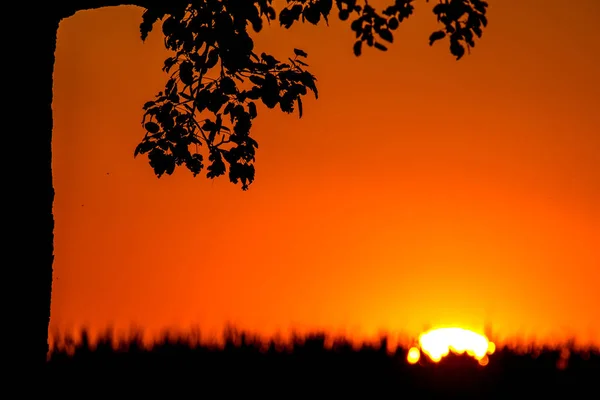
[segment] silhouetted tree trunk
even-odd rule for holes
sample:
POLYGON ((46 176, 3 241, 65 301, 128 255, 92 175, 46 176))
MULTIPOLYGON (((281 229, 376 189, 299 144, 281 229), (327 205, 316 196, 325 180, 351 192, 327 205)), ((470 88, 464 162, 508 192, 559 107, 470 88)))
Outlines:
POLYGON ((8 294, 9 303, 3 321, 4 332, 8 337, 4 344, 9 347, 3 356, 2 362, 14 374, 42 372, 47 357, 54 253, 54 225, 53 208, 54 192, 52 174, 52 140, 53 120, 52 116, 53 76, 57 35, 60 20, 72 15, 77 11, 108 6, 127 5, 151 6, 153 1, 82 0, 77 2, 62 2, 58 0, 53 4, 32 4, 22 1, 10 6, 7 18, 17 19, 11 27, 6 38, 9 47, 3 51, 3 64, 11 69, 4 73, 5 92, 4 101, 9 104, 3 109, 2 144, 5 179, 2 188, 3 197, 8 201, 4 225, 6 250, 2 256, 7 271, 3 271, 3 288, 8 294))
POLYGON ((19 12, 6 14, 7 18, 24 18, 13 22, 20 27, 14 27, 9 37, 9 50, 3 50, 3 63, 10 68, 4 75, 5 97, 4 101, 8 103, 8 118, 3 118, 3 155, 9 159, 7 174, 11 174, 7 191, 4 185, 3 196, 12 206, 5 210, 7 222, 4 226, 8 239, 6 252, 2 256, 11 275, 10 279, 4 278, 3 289, 10 293, 8 318, 3 317, 3 329, 9 337, 3 341, 8 351, 7 369, 18 374, 43 367, 48 349, 48 330, 52 284, 53 240, 54 221, 52 211, 54 195, 52 180, 52 157, 51 148, 52 126, 52 97, 54 56, 59 19, 36 9, 32 4, 18 5, 19 12))

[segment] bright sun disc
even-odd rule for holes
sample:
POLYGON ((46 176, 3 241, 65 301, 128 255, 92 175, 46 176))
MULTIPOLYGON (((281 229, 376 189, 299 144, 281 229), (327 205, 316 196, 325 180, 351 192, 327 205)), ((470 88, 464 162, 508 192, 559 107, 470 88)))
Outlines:
POLYGON ((493 353, 495 349, 495 344, 489 341, 485 335, 461 328, 438 328, 422 333, 419 338, 419 345, 423 353, 427 354, 432 361, 438 362, 445 356, 452 352, 458 354, 464 354, 465 352, 479 361, 483 365, 488 363, 487 355, 493 353))

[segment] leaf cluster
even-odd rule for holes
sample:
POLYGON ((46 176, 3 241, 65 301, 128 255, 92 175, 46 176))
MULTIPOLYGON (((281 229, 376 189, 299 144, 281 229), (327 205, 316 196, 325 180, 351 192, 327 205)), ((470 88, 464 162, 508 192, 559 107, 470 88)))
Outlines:
MULTIPOLYGON (((144 112, 142 123, 146 133, 133 155, 147 154, 151 166, 158 177, 172 174, 177 166, 186 166, 195 176, 205 170, 208 179, 228 174, 230 181, 246 190, 255 178, 254 162, 258 143, 250 135, 252 123, 258 114, 257 104, 261 103, 269 109, 279 107, 282 112, 291 113, 297 109, 301 118, 303 113, 302 98, 310 91, 318 98, 316 79, 306 68, 306 52, 294 48, 294 56, 283 62, 266 53, 256 53, 250 31, 260 32, 264 24, 278 19, 271 0, 172 0, 156 3, 144 12, 139 30, 144 41, 157 21, 161 21, 165 47, 174 54, 165 60, 163 71, 169 75, 165 88, 143 106, 144 112)), ((287 4, 278 15, 279 25, 289 28, 299 21, 316 25, 322 20, 328 23, 335 2, 340 21, 352 20, 350 27, 357 37, 352 50, 357 57, 361 55, 365 44, 385 52, 394 39, 394 32, 414 11, 413 0, 393 0, 393 4, 379 12, 366 0, 286 0, 287 4)), ((486 12, 488 5, 484 0, 442 0, 432 9, 442 28, 429 36, 429 44, 449 36, 450 52, 459 60, 475 44, 474 37, 481 37, 483 27, 487 26, 486 12)))
MULTIPOLYGON (((393 43, 394 37, 393 31, 414 12, 414 0, 394 0, 393 4, 380 11, 369 5, 367 0, 335 0, 338 16, 341 21, 351 20, 350 28, 355 34, 356 40, 353 46, 353 51, 356 56, 361 56, 364 44, 382 51, 388 51, 388 44, 393 43)), ((484 0, 441 0, 438 4, 434 6, 432 11, 443 28, 431 34, 429 40, 430 45, 439 40, 449 36, 451 54, 460 59, 465 54, 465 50, 475 46, 474 37, 482 37, 482 30, 487 24, 486 12, 488 5, 484 0)), ((282 26, 289 28, 297 21, 307 21, 315 25, 319 23, 322 17, 328 24, 328 17, 332 10, 334 0, 287 0, 287 5, 279 15, 279 21, 282 26)))
MULTIPOLYGON (((247 190, 255 176, 254 160, 258 143, 250 135, 252 123, 258 114, 257 101, 270 109, 278 106, 283 112, 292 113, 296 107, 302 117, 302 98, 310 90, 317 97, 316 78, 305 69, 307 53, 299 49, 294 49, 294 56, 283 62, 266 53, 257 54, 248 27, 257 32, 262 29, 263 18, 269 22, 276 16, 269 0, 209 0, 193 2, 180 9, 173 8, 161 15, 165 46, 175 54, 165 60, 163 70, 170 75, 164 89, 143 106, 144 114, 142 121, 146 133, 133 155, 147 154, 151 166, 158 177, 172 174, 177 166, 185 166, 196 176, 205 168, 207 178, 215 178, 227 173, 232 184, 241 183, 242 189, 247 190), (202 154, 201 148, 206 148, 206 154, 202 154)), ((152 29, 144 26, 145 21, 152 21, 157 15, 156 10, 147 10, 142 25, 142 37, 152 29)))

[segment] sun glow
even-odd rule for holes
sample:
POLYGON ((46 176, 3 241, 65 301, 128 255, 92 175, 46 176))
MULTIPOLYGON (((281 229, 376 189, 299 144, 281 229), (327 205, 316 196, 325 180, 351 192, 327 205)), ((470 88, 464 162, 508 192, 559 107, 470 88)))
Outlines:
MULTIPOLYGON (((419 343, 420 351, 424 353, 434 362, 438 362, 451 352, 458 354, 462 354, 466 353, 478 360, 481 365, 487 365, 489 361, 488 356, 494 353, 495 349, 495 344, 489 340, 485 335, 461 328, 438 328, 422 333, 419 337, 419 343)), ((414 364, 418 358, 413 350, 408 361, 414 364)))
POLYGON ((420 358, 420 352, 418 348, 416 347, 412 347, 409 351, 407 355, 407 360, 410 364, 414 364, 418 362, 420 358))

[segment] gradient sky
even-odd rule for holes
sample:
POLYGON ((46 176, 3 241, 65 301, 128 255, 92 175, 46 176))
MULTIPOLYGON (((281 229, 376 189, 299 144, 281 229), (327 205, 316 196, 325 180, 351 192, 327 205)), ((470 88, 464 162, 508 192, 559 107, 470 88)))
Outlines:
POLYGON ((418 1, 416 13, 397 31, 396 42, 386 54, 371 49, 358 59, 352 55, 353 34, 347 23, 333 22, 330 27, 297 26, 288 31, 274 24, 255 36, 257 49, 285 59, 295 46, 308 52, 311 72, 317 75, 320 99, 306 97, 303 118, 261 108, 252 132, 259 142, 256 181, 246 193, 223 178, 211 181, 182 169, 157 180, 144 156, 133 159, 133 150, 143 136, 141 106, 163 87, 167 76, 160 70, 166 55, 158 25, 145 44, 139 39, 140 7, 115 7, 78 13, 60 24, 54 80, 55 263, 50 330, 69 331, 85 324, 95 330, 111 325, 123 330, 134 323, 150 331, 198 324, 204 331, 218 332, 226 321, 261 333, 319 328, 366 336, 382 330, 418 333, 425 325, 456 325, 477 330, 488 322, 501 336, 576 337, 582 341, 600 337, 600 103, 600 30, 594 27, 600 17, 600 2, 593 0, 563 1, 547 0, 490 0, 489 25, 471 55, 456 63, 444 42, 429 48, 426 38, 437 26, 429 4, 418 1))

